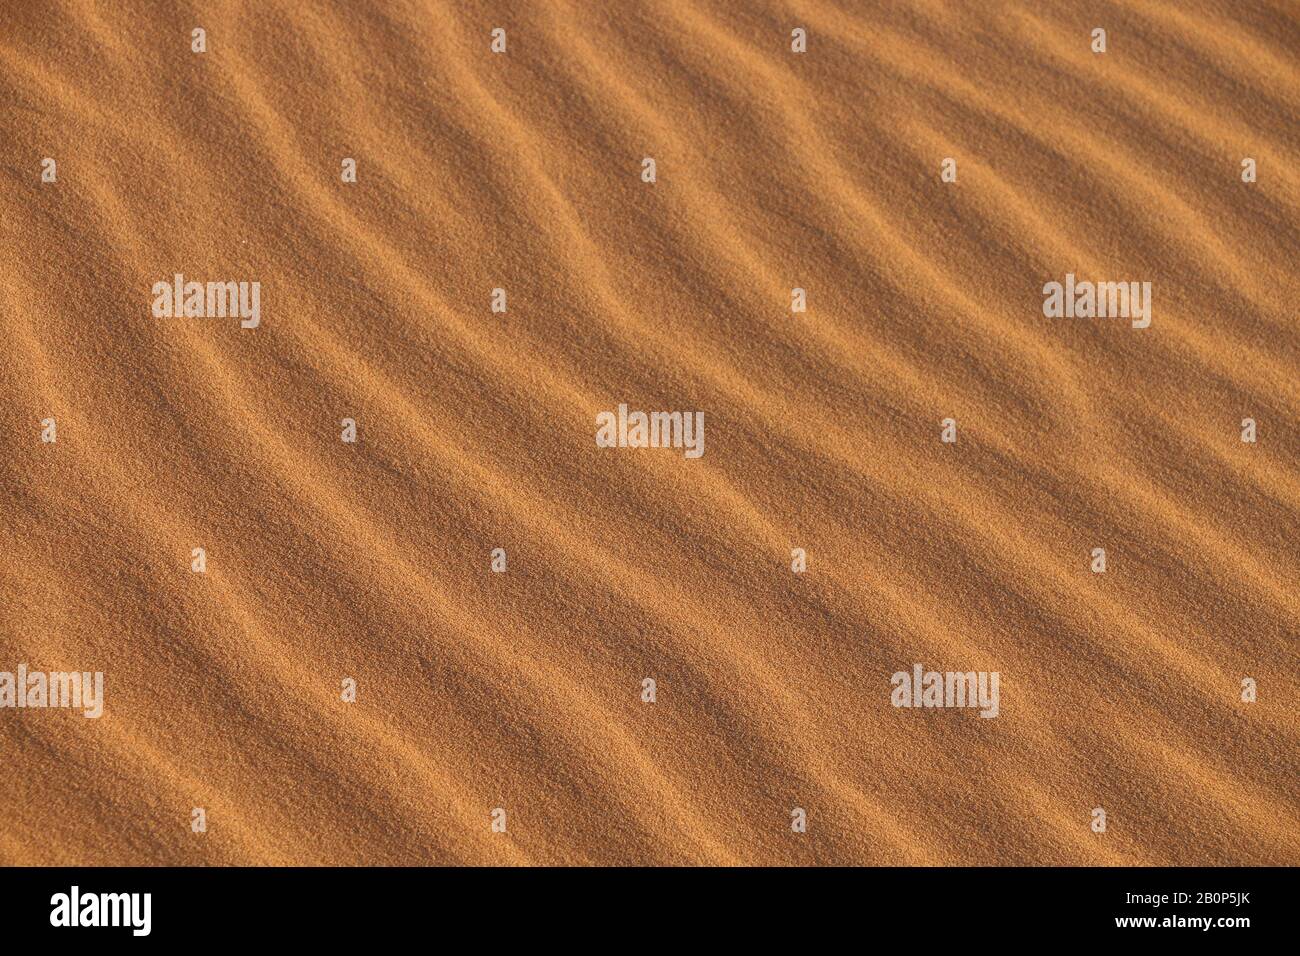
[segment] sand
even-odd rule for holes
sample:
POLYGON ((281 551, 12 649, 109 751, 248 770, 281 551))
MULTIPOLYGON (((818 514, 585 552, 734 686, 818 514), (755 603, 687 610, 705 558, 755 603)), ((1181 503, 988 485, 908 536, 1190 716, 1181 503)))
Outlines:
POLYGON ((8 3, 0 11, 0 668, 104 673, 103 717, 60 708, 0 709, 0 862, 8 864, 1300 864, 1297 707, 1300 535, 1298 292, 1300 13, 1276 2, 1013 2, 297 3, 251 3, 8 3), (705 413, 705 450, 597 447, 596 415, 618 408, 705 413), (924 669, 1000 674, 999 712, 892 706, 891 675, 924 669), (179 273, 199 281, 260 282, 260 320, 155 316, 153 286, 179 273), (1151 282, 1151 321, 1044 316, 1044 283, 1089 280, 1151 282))

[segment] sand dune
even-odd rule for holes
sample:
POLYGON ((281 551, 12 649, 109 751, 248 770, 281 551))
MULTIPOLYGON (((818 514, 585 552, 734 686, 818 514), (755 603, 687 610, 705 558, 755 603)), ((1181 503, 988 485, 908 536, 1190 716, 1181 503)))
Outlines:
POLYGON ((0 670, 103 672, 104 716, 63 709, 1 709, 0 864, 1300 864, 1297 704, 1300 538, 1298 278, 1300 14, 1287 2, 768 2, 268 3, 22 3, 0 9, 0 332, 0 670), (597 447, 596 415, 618 408, 704 412, 705 451, 597 447), (1151 282, 1151 322, 1045 316, 1043 286, 1065 278, 1151 282), (891 676, 914 668, 1000 674, 1000 712, 891 706, 891 676), (260 319, 154 315, 154 284, 190 279, 260 283, 260 319))

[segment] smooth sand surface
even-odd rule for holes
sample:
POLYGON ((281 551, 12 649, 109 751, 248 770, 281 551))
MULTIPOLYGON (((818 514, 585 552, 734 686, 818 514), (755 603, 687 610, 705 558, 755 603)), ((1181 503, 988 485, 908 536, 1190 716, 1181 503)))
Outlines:
POLYGON ((0 667, 104 672, 105 713, 0 708, 0 862, 12 864, 1300 864, 1296 677, 1300 670, 1300 344, 1298 8, 1277 2, 762 2, 257 3, 5 3, 0 15, 0 667), (705 412, 706 453, 596 447, 595 416, 618 407, 705 412), (1000 673, 1000 713, 891 707, 891 677, 914 666, 1000 673), (1043 284, 1065 278, 1152 282, 1152 324, 1043 316, 1043 284), (261 320, 153 317, 151 285, 179 273, 197 280, 260 281, 261 320), (507 29, 507 53, 490 52, 493 27, 507 29), (791 288, 807 290, 807 312, 791 313, 791 288), (357 159, 357 183, 341 182, 342 158, 357 159), (792 548, 807 549, 807 572, 791 573, 792 548), (357 420, 357 443, 340 441, 342 418, 357 420), (791 52, 792 28, 807 30, 808 52, 791 52), (958 442, 940 442, 942 419, 956 419, 958 442), (1109 32, 1105 55, 1089 49, 1096 26, 1109 32), (490 571, 491 549, 507 550, 507 572, 490 571))

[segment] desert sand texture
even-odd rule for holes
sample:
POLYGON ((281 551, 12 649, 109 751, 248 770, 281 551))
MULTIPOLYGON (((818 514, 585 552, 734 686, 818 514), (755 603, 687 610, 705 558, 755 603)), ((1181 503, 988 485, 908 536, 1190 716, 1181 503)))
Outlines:
POLYGON ((0 7, 0 670, 103 672, 103 716, 68 708, 0 707, 0 862, 7 864, 1300 864, 1296 683, 1300 627, 1299 8, 1277 2, 984 2, 811 0, 632 2, 32 2, 0 7), (704 413, 705 451, 598 446, 596 416, 619 408, 704 413), (927 670, 1000 674, 999 712, 893 706, 892 674, 927 670), (1044 285, 1066 279, 1150 282, 1150 321, 1044 315, 1044 285), (185 280, 260 283, 260 319, 156 315, 154 286, 185 280))

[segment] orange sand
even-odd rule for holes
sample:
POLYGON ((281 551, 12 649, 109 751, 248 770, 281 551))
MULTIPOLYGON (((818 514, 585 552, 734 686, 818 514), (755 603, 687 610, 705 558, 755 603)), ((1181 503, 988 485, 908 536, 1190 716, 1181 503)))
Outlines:
POLYGON ((106 714, 0 709, 0 862, 11 864, 487 863, 1300 864, 1296 695, 1300 534, 1298 293, 1300 13, 1288 2, 763 2, 258 3, 5 3, 0 10, 0 669, 103 670, 106 714), (1000 717, 890 707, 890 674, 914 665, 1001 673, 1000 717), (261 327, 220 319, 153 317, 150 286, 175 274, 262 282, 261 327), (1042 285, 1065 276, 1153 282, 1153 324, 1043 317, 1042 285), (623 402, 635 409, 704 411, 706 453, 596 448, 594 416, 623 402), (1108 53, 1088 49, 1094 26, 1108 29, 1108 53), (808 30, 808 53, 790 52, 792 27, 808 30), (341 158, 357 159, 358 183, 340 182, 341 158), (1240 181, 1241 158, 1257 159, 1258 183, 1240 181), (1107 573, 1090 572, 1091 548, 1107 549, 1107 573), (791 573, 791 548, 807 549, 808 572, 791 573), (790 313, 794 286, 808 290, 808 312, 790 313), (207 574, 190 572, 192 548, 207 549, 207 574), (342 418, 358 421, 358 443, 340 442, 342 418), (958 160, 958 182, 940 182, 942 158, 958 160), (491 313, 494 287, 508 290, 508 314, 491 313), (1240 441, 1242 418, 1258 421, 1258 443, 1240 441), (41 158, 57 159, 57 182, 41 183, 41 158), (488 50, 495 26, 507 29, 507 53, 488 50), (207 53, 190 52, 193 27, 207 30, 207 53), (940 443, 940 420, 951 417, 960 440, 940 443), (657 703, 641 702, 642 678, 657 680, 657 703), (191 832, 192 808, 207 810, 207 833, 191 832), (791 832, 793 807, 807 810, 808 832, 791 832), (58 442, 41 443, 41 420, 54 417, 58 442))

